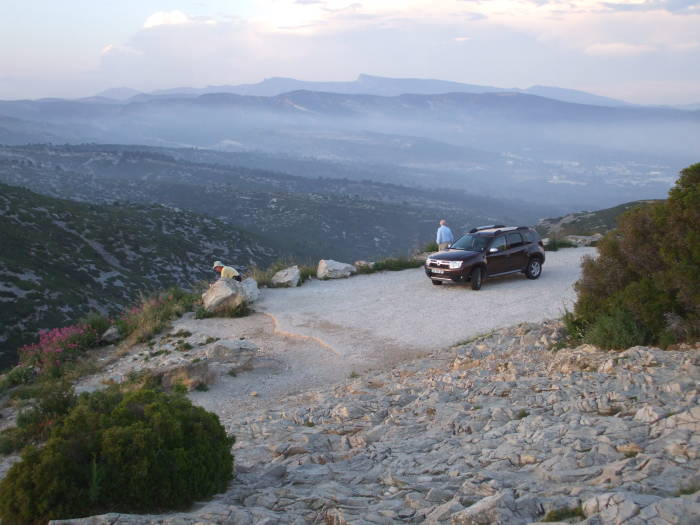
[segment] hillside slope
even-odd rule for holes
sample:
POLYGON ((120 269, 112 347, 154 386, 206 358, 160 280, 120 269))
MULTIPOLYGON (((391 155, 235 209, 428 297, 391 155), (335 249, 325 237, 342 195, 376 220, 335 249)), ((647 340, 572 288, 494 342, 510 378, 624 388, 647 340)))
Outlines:
POLYGON ((645 200, 626 203, 610 208, 594 211, 584 211, 568 214, 564 216, 553 218, 543 219, 538 222, 536 229, 544 236, 550 236, 561 237, 569 235, 582 235, 587 236, 599 233, 603 234, 613 229, 617 226, 617 219, 625 212, 636 207, 652 201, 645 200))
POLYGON ((455 190, 427 190, 366 181, 291 176, 283 173, 208 163, 191 162, 158 152, 139 150, 138 146, 105 146, 99 145, 65 146, 42 145, 17 148, 0 147, 0 181, 33 189, 52 196, 94 202, 124 201, 161 204, 189 210, 221 219, 266 237, 299 259, 329 258, 354 260, 360 258, 390 256, 411 251, 433 238, 438 220, 444 217, 459 231, 496 221, 527 223, 540 216, 526 211, 526 207, 510 201, 479 197, 455 190))
POLYGON ((159 206, 117 205, 92 205, 42 196, 24 189, 0 184, 0 302, 2 306, 0 317, 0 368, 11 363, 15 346, 29 340, 37 328, 49 328, 67 324, 92 311, 114 311, 136 300, 139 294, 176 285, 188 285, 214 276, 209 267, 216 257, 237 264, 266 264, 280 256, 265 240, 214 219, 159 206))

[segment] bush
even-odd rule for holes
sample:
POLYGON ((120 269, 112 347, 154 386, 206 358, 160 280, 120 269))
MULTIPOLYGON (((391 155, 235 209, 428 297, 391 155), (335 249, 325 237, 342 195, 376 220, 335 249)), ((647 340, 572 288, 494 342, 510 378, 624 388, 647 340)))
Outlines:
POLYGON ((359 274, 369 274, 384 271, 398 271, 423 266, 424 261, 410 258, 400 257, 398 258, 390 258, 384 259, 375 263, 371 266, 362 266, 357 269, 359 274))
POLYGON ((178 288, 173 288, 159 294, 141 299, 140 303, 127 311, 116 320, 116 324, 122 337, 125 337, 128 345, 145 342, 166 327, 170 321, 188 311, 192 311, 199 298, 196 293, 188 293, 178 288))
POLYGON ((184 396, 167 394, 146 390, 123 393, 112 390, 81 395, 78 403, 54 430, 44 448, 29 447, 23 452, 22 461, 14 465, 0 484, 0 517, 4 523, 34 523, 106 512, 147 512, 181 508, 225 490, 233 472, 233 458, 230 451, 234 438, 228 438, 217 416, 191 404, 184 396))
POLYGON ((424 246, 422 249, 422 252, 426 252, 431 253, 437 252, 439 249, 437 242, 433 241, 424 246))
POLYGON ((97 346, 101 335, 92 326, 85 324, 78 324, 55 329, 39 331, 39 343, 22 347, 18 350, 20 358, 20 367, 31 368, 38 376, 59 378, 64 374, 66 364, 75 361, 85 350, 97 346))
POLYGON ((545 246, 545 251, 557 251, 562 248, 575 248, 579 246, 575 243, 565 239, 550 238, 548 243, 545 246))
POLYGON ((9 428, 0 433, 0 454, 8 454, 21 449, 30 444, 42 442, 47 439, 51 431, 72 408, 77 403, 72 387, 64 381, 50 381, 39 384, 33 393, 34 401, 32 406, 21 411, 18 415, 15 427, 9 428))
POLYGON ((584 338, 587 342, 603 348, 614 349, 626 349, 631 347, 645 344, 649 337, 647 331, 637 322, 632 314, 626 310, 620 309, 616 309, 610 314, 602 314, 596 317, 595 321, 589 326, 585 333, 584 338))
POLYGON ((700 164, 695 164, 683 170, 679 179, 665 202, 652 203, 632 209, 619 218, 617 229, 607 234, 598 244, 599 255, 596 259, 585 258, 582 268, 582 277, 576 284, 578 296, 573 314, 565 321, 568 327, 575 329, 584 340, 605 348, 623 348, 629 345, 652 344, 664 346, 683 341, 696 341, 700 336, 700 164))

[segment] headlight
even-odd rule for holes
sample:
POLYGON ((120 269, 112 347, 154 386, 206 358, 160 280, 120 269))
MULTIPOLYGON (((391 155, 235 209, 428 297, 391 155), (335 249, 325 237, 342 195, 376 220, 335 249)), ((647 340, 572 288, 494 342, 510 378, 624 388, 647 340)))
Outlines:
POLYGON ((449 264, 449 268, 452 269, 458 269, 462 267, 463 261, 450 261, 449 264))

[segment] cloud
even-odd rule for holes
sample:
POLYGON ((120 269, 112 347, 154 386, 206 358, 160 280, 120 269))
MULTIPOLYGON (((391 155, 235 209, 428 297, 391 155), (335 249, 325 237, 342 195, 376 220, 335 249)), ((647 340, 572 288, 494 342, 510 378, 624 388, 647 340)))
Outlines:
POLYGON ((472 40, 472 37, 468 36, 460 36, 454 38, 454 41, 459 42, 464 42, 472 40))
POLYGON ((634 0, 627 2, 602 2, 602 6, 610 10, 617 11, 645 11, 664 10, 672 13, 681 14, 687 14, 700 13, 700 1, 696 0, 634 0))
POLYGON ((630 44, 622 42, 612 42, 610 43, 600 43, 592 44, 586 47, 585 52, 587 55, 594 56, 621 57, 629 57, 651 52, 657 50, 654 46, 642 44, 630 44))
POLYGON ((184 12, 177 10, 172 11, 159 11, 149 16, 144 23, 143 28, 148 29, 160 26, 177 25, 187 24, 191 22, 191 20, 184 12))

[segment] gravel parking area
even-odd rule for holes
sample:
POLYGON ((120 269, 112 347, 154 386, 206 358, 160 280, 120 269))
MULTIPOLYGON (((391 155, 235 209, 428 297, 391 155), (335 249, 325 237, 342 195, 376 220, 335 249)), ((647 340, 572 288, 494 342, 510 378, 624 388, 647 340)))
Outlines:
POLYGON ((344 364, 362 369, 404 360, 469 339, 477 335, 523 322, 537 322, 562 315, 566 307, 570 308, 575 299, 573 284, 580 276, 580 261, 583 256, 595 254, 595 248, 577 248, 548 253, 541 278, 533 281, 518 275, 486 281, 481 291, 474 291, 466 284, 432 285, 422 269, 354 276, 349 279, 326 281, 313 280, 296 289, 265 289, 256 309, 273 317, 278 331, 317 339, 329 347, 344 364))

